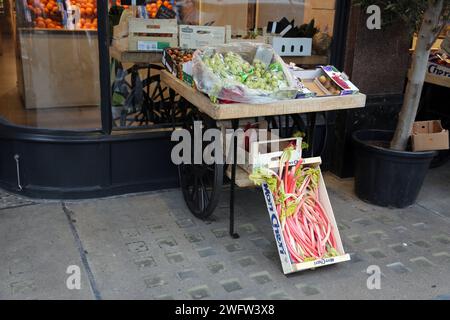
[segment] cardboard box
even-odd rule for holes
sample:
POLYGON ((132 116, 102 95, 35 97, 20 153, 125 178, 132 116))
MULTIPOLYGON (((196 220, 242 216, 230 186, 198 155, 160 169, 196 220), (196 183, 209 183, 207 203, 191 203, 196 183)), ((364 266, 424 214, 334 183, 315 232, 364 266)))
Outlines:
POLYGON ((275 51, 279 56, 311 56, 312 50, 312 38, 285 38, 277 36, 269 37, 270 43, 275 51))
POLYGON ((205 46, 209 46, 222 45, 226 43, 227 33, 231 33, 231 26, 205 26, 183 25, 179 25, 179 47, 186 49, 196 49, 205 46))
POLYGON ((415 122, 413 126, 412 143, 412 147, 413 151, 424 151, 445 150, 449 150, 449 134, 448 130, 444 130, 440 120, 433 120, 431 121, 415 122))
POLYGON ((114 26, 114 30, 113 45, 117 48, 123 51, 161 51, 167 47, 178 47, 178 28, 176 19, 153 19, 130 18, 126 19, 122 19, 118 26, 114 26))
POLYGON ((336 96, 324 87, 319 80, 318 80, 320 76, 326 76, 339 90, 341 95, 350 95, 359 93, 359 89, 349 80, 333 66, 323 66, 317 69, 309 70, 289 70, 296 79, 301 79, 305 87, 312 91, 315 95, 319 97, 324 96, 336 96))

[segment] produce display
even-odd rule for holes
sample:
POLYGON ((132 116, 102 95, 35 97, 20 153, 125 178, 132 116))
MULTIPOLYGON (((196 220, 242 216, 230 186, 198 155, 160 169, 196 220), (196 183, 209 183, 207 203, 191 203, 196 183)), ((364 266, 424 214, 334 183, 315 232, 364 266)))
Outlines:
POLYGON ((62 17, 61 13, 60 8, 57 3, 53 0, 27 0, 27 7, 32 17, 33 23, 36 28, 59 29, 63 29, 62 21, 62 17))
POLYGON ((168 70, 178 78, 182 80, 191 85, 193 85, 192 72, 192 62, 194 50, 189 49, 171 48, 166 48, 163 53, 163 57, 162 61, 168 70))
POLYGON ((340 95, 341 93, 340 89, 328 78, 324 75, 323 75, 318 78, 318 79, 321 84, 333 95, 340 95))
MULTIPOLYGON (((147 0, 139 3, 135 7, 134 13, 134 17, 138 18, 149 19, 172 19, 176 18, 176 13, 174 9, 176 2, 175 0, 147 0), (143 3, 145 5, 140 5, 143 3)), ((120 1, 116 1, 116 6, 126 9, 132 6, 126 5, 122 5, 120 1)), ((130 3, 129 1, 126 3, 130 3)))
POLYGON ((265 168, 256 168, 250 178, 257 185, 267 184, 273 196, 279 220, 281 224, 281 229, 292 264, 314 261, 342 255, 337 251, 337 242, 335 236, 336 231, 319 198, 319 185, 320 169, 302 165, 301 159, 296 166, 290 167, 288 162, 295 147, 291 146, 284 150, 279 163, 278 172, 265 168))
POLYGON ((238 54, 232 52, 228 52, 224 55, 216 53, 211 57, 206 56, 202 59, 205 64, 209 68, 223 80, 231 79, 247 86, 252 89, 259 89, 269 92, 273 92, 279 89, 288 87, 287 82, 282 70, 280 63, 276 62, 266 66, 262 61, 255 59, 252 64, 246 61, 238 54))
POLYGON ((145 7, 148 14, 149 18, 156 18, 157 14, 161 7, 164 7, 168 9, 168 10, 172 10, 173 8, 173 4, 170 2, 172 1, 150 0, 152 1, 147 1, 147 3, 145 7))
POLYGON ((236 43, 215 47, 210 47, 199 50, 194 54, 193 76, 198 89, 209 95, 212 101, 222 100, 247 103, 265 103, 277 100, 294 98, 297 90, 294 85, 293 79, 281 59, 275 54, 270 46, 260 44, 244 43, 236 43))
POLYGON ((69 0, 65 1, 59 0, 27 0, 27 8, 29 12, 35 28, 44 29, 84 29, 97 30, 97 5, 96 0, 69 0))
POLYGON ((79 8, 80 16, 79 21, 77 25, 77 29, 97 29, 97 5, 96 0, 70 0, 71 6, 75 6, 79 8))
POLYGON ((189 49, 185 50, 176 48, 170 48, 168 49, 167 50, 168 55, 169 54, 173 61, 178 63, 181 64, 181 63, 191 61, 193 58, 193 53, 194 51, 189 49))

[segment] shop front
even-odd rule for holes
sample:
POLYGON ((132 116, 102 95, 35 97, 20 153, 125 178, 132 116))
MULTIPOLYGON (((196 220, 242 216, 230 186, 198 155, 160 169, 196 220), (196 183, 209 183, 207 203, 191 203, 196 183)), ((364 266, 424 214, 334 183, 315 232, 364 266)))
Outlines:
MULTIPOLYGON (((9 191, 40 198, 83 198, 176 187, 179 183, 177 167, 171 163, 170 152, 173 144, 170 140, 172 130, 186 119, 180 106, 186 100, 161 80, 163 48, 169 46, 193 49, 208 44, 221 44, 233 42, 269 43, 277 49, 285 62, 307 67, 332 63, 337 65, 342 57, 342 48, 330 42, 333 36, 342 39, 345 33, 345 7, 340 2, 329 1, 192 1, 109 1, 75 0, 71 1, 35 0, 2 1, 2 37, 0 111, 0 185, 9 191), (128 23, 130 16, 136 24, 128 23), (280 31, 287 35, 282 39, 280 31)), ((300 129, 308 131, 311 116, 296 119, 303 125, 300 129)), ((274 124, 293 120, 271 117, 274 124)), ((324 143, 315 141, 318 148, 324 143)))

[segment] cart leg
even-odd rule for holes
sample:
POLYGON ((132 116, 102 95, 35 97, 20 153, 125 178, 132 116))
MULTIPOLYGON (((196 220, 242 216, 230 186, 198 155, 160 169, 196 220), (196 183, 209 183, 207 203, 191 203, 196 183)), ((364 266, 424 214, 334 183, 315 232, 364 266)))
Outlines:
POLYGON ((176 108, 175 99, 176 93, 173 89, 169 89, 169 95, 170 111, 171 115, 172 129, 175 130, 176 112, 176 108))
POLYGON ((314 112, 315 113, 308 114, 308 127, 309 125, 308 132, 308 143, 311 157, 314 157, 314 142, 316 123, 316 113, 314 112))
MULTIPOLYGON (((230 197, 230 203, 229 232, 230 236, 234 239, 238 239, 239 235, 234 232, 234 228, 235 208, 234 206, 235 202, 235 185, 236 177, 237 155, 237 135, 234 135, 233 140, 233 160, 231 166, 231 174, 230 197)), ((232 120, 232 125, 234 132, 238 129, 238 125, 239 121, 237 120, 232 120)))
MULTIPOLYGON (((145 122, 147 126, 149 122, 150 121, 154 122, 153 116, 153 112, 151 112, 150 107, 150 105, 149 104, 146 108, 144 115, 145 115, 145 122)), ((151 84, 149 80, 148 80, 147 84, 146 89, 147 102, 150 104, 151 99, 150 94, 151 84)), ((151 73, 151 69, 149 65, 147 68, 147 79, 150 79, 151 73)))

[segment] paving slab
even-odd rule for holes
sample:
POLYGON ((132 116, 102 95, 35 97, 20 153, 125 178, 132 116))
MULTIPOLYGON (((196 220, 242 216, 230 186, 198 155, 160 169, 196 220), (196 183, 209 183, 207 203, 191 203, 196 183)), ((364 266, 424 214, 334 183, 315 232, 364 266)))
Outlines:
POLYGON ((306 271, 287 276, 283 275, 263 197, 260 189, 238 189, 236 193, 236 217, 239 239, 231 239, 228 234, 228 211, 229 187, 224 187, 219 205, 211 217, 204 221, 194 218, 185 206, 181 192, 174 190, 91 200, 48 203, 28 203, 16 206, 10 201, 7 209, 0 210, 0 254, 9 258, 0 261, 0 298, 44 299, 53 297, 99 299, 359 299, 448 299, 450 290, 450 222, 446 214, 450 205, 440 190, 447 188, 440 178, 445 176, 449 167, 442 167, 428 176, 418 204, 405 209, 393 209, 377 207, 360 201, 353 192, 353 181, 340 179, 325 173, 325 179, 344 245, 352 260, 341 264, 306 271), (60 280, 66 278, 65 269, 71 262, 82 267, 82 290, 74 293, 62 288, 60 280), (374 270, 380 274, 379 290, 372 276, 374 270), (439 191, 432 192, 437 183, 439 191))
POLYGON ((450 161, 442 167, 429 170, 426 177, 425 182, 418 199, 418 205, 422 206, 434 212, 450 219, 450 201, 449 197, 450 191, 450 161))
POLYGON ((0 271, 0 299, 94 299, 83 264, 66 216, 59 202, 51 204, 39 204, 17 207, 0 211, 0 271), (78 266, 80 271, 81 289, 69 290, 66 284, 67 279, 71 274, 65 273, 70 265, 78 266))

